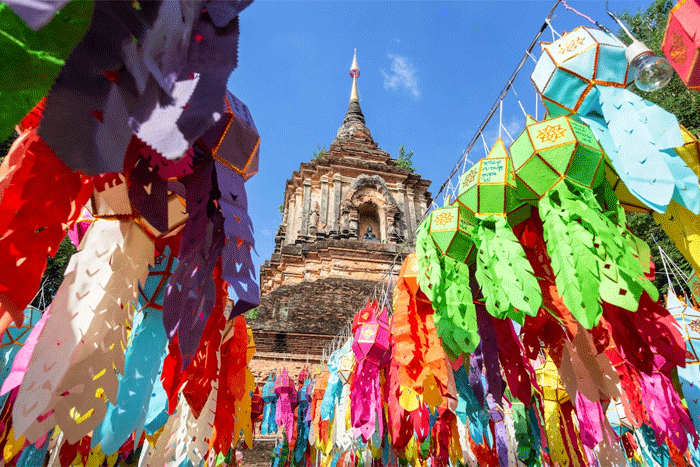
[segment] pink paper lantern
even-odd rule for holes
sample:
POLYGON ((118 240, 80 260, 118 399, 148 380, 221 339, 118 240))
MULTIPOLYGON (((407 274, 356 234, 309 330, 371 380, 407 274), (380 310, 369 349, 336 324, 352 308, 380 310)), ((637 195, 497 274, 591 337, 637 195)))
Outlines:
POLYGON ((672 9, 669 14, 668 21, 662 45, 662 51, 682 80, 689 89, 700 90, 700 2, 696 0, 680 0, 672 9))
POLYGON ((390 346, 389 339, 389 327, 387 309, 383 309, 379 316, 375 315, 377 309, 367 307, 360 312, 366 312, 369 308, 370 312, 370 317, 360 324, 355 333, 354 340, 352 348, 357 360, 367 359, 375 363, 380 366, 385 358, 390 346))

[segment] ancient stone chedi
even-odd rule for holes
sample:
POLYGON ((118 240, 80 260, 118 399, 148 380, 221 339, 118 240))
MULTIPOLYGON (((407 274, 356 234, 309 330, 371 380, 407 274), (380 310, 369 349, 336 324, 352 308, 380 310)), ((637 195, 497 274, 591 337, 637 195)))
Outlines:
POLYGON ((347 114, 329 149, 322 157, 302 164, 286 183, 283 218, 276 237, 276 247, 271 259, 265 262, 260 271, 261 302, 256 319, 250 320, 258 352, 255 360, 267 357, 274 359, 287 354, 287 359, 318 360, 324 344, 330 340, 372 294, 376 284, 384 278, 396 255, 407 244, 396 264, 397 273, 403 257, 414 250, 414 231, 429 206, 430 195, 427 190, 431 182, 400 166, 373 140, 360 107, 357 88, 359 69, 355 56, 351 67, 352 89, 347 114))

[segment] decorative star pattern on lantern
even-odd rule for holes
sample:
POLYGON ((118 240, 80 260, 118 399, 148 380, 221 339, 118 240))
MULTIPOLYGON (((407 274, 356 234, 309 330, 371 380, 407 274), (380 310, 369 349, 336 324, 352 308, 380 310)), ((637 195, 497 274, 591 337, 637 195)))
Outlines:
POLYGON ((512 161, 500 137, 490 151, 488 157, 480 160, 462 175, 458 193, 457 202, 467 209, 468 221, 474 225, 476 218, 484 218, 492 215, 500 217, 506 217, 512 226, 519 224, 530 215, 530 207, 520 200, 516 191, 516 183, 512 161))
POLYGON ((430 234, 443 255, 448 255, 461 262, 469 261, 473 261, 475 254, 474 246, 471 236, 472 225, 468 222, 468 218, 472 217, 468 211, 464 206, 457 204, 433 210, 429 219, 430 225, 430 234))
POLYGON ((518 185, 518 193, 523 200, 535 202, 565 178, 587 188, 594 188, 602 182, 603 176, 602 164, 603 158, 603 151, 590 129, 575 116, 562 116, 539 123, 532 121, 511 145, 510 150, 518 185))
POLYGON ((664 54, 669 60, 681 79, 688 88, 700 91, 700 27, 697 20, 700 15, 700 3, 696 0, 681 0, 672 8, 668 15, 668 19, 661 49, 664 54))
MULTIPOLYGON (((534 69, 531 78, 550 115, 555 117, 576 113, 591 130, 629 191, 647 206, 660 213, 664 212, 672 199, 696 214, 700 211, 700 190, 698 178, 672 149, 684 145, 675 116, 626 89, 631 78, 624 45, 617 39, 599 29, 580 27, 551 43, 542 43, 543 52, 534 69), (574 48, 567 47, 571 39, 583 38, 582 44, 574 48)), ((511 152, 514 157, 517 151, 511 145, 511 152)), ((521 191, 521 197, 529 196, 521 191)), ((557 135, 546 135, 550 138, 557 135)))

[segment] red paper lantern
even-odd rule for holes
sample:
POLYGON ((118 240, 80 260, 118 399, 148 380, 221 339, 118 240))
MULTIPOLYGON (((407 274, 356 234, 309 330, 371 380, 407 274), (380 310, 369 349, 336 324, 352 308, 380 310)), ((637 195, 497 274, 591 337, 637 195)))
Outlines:
POLYGON ((700 90, 700 2, 696 0, 680 0, 670 11, 667 25, 662 46, 662 51, 687 87, 696 90, 700 90))

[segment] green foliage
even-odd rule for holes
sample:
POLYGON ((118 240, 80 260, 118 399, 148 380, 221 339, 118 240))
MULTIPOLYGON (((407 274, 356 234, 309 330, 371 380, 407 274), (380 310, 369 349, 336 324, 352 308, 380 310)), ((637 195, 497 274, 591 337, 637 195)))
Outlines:
MULTIPOLYGON (((662 229, 661 226, 656 223, 651 215, 643 213, 627 213, 627 227, 640 239, 650 246, 651 252, 651 258, 655 266, 655 279, 653 282, 661 294, 666 294, 668 287, 668 282, 659 251, 660 246, 670 258, 685 274, 689 275, 693 272, 692 267, 678 250, 670 239, 662 229)), ((675 291, 680 294, 682 290, 689 295, 689 290, 686 284, 680 283, 674 275, 669 274, 675 291)))
POLYGON ((473 239, 478 246, 477 265, 475 276, 482 290, 485 300, 486 309, 494 316, 501 319, 510 318, 518 322, 522 325, 524 321, 524 313, 535 317, 542 303, 542 293, 531 265, 527 259, 524 250, 504 217, 491 216, 478 222, 474 230, 473 239))
POLYGON ((317 151, 312 152, 312 160, 318 160, 322 158, 326 155, 328 154, 328 150, 325 146, 320 148, 320 144, 317 144, 317 151))
MULTIPOLYGON (((700 134, 700 93, 687 89, 676 73, 669 84, 660 90, 649 93, 643 92, 632 86, 630 89, 650 101, 676 115, 680 123, 692 133, 696 135, 700 134)), ((663 56, 661 46, 667 22, 668 13, 675 4, 674 0, 657 0, 645 11, 640 11, 635 14, 626 12, 618 15, 627 26, 635 37, 644 43, 659 56, 663 56)), ((632 42, 621 30, 617 35, 627 43, 632 42)))
MULTIPOLYGON (((668 283, 657 245, 658 244, 679 268, 687 274, 692 274, 692 268, 665 233, 649 214, 637 213, 628 213, 626 217, 627 226, 635 235, 650 246, 656 273, 654 284, 663 295, 667 292, 668 283)), ((695 135, 700 134, 700 94, 687 89, 678 76, 674 75, 670 83, 660 90, 650 93, 645 93, 633 87, 631 89, 650 101, 675 114, 682 125, 695 135)), ((640 11, 635 14, 626 12, 618 15, 628 26, 632 34, 644 43, 658 55, 662 55, 661 46, 669 12, 676 2, 672 0, 656 0, 644 11, 640 11)), ((677 278, 670 275, 675 291, 688 290, 687 286, 678 282, 677 278)), ((631 42, 621 30, 618 34, 626 43, 631 42)))
POLYGON ((401 145, 399 149, 398 156, 396 160, 396 165, 411 172, 415 172, 415 168, 413 167, 412 158, 414 154, 413 151, 407 153, 405 150, 405 146, 401 145))
POLYGON ((14 142, 19 136, 15 129, 13 130, 11 136, 0 145, 0 163, 2 163, 10 148, 14 142))
POLYGON ((248 311, 244 314, 247 321, 248 320, 253 320, 258 318, 259 314, 258 306, 248 311))
MULTIPOLYGON (((31 305, 42 309, 51 302, 63 279, 66 268, 71 257, 77 250, 68 237, 65 237, 61 243, 54 257, 49 256, 47 262, 47 266, 42 279, 43 289, 43 297, 41 292, 37 295, 31 305)), ((0 164, 3 161, 15 139, 19 136, 17 132, 13 131, 12 136, 0 145, 0 164)))
POLYGON ((49 305, 53 299, 60 285, 63 280, 65 271, 72 255, 78 252, 76 248, 67 236, 66 236, 61 243, 55 257, 48 257, 47 266, 42 279, 43 289, 43 294, 41 290, 32 303, 32 306, 42 309, 49 305))

